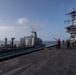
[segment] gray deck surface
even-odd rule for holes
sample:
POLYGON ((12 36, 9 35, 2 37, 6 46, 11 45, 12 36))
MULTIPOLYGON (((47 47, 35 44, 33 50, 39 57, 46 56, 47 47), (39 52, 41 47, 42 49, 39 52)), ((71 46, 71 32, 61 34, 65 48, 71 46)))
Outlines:
POLYGON ((52 48, 50 51, 50 49, 46 49, 31 53, 18 57, 11 59, 6 61, 0 62, 0 75, 76 75, 76 48, 67 49, 65 46, 62 46, 61 49, 52 48))

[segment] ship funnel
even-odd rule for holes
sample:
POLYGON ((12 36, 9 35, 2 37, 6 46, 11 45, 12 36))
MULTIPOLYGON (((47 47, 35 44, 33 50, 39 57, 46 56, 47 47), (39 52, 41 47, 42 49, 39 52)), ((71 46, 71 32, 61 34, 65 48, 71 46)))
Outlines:
POLYGON ((33 34, 36 39, 37 37, 37 33, 34 31, 32 31, 32 36, 33 34))
POLYGON ((5 47, 7 44, 7 38, 5 38, 5 47))
POLYGON ((37 33, 35 31, 34 34, 35 38, 37 38, 37 33))

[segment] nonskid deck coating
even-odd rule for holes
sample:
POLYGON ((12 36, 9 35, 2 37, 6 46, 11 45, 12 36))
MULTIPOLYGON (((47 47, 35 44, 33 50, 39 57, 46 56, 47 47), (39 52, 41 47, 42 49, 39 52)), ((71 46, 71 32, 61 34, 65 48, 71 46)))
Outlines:
POLYGON ((76 49, 74 48, 68 49, 64 46, 62 46, 61 49, 52 48, 51 50, 47 49, 47 48, 43 50, 35 52, 25 55, 12 59, 6 61, 0 62, 0 75, 76 75, 76 49))

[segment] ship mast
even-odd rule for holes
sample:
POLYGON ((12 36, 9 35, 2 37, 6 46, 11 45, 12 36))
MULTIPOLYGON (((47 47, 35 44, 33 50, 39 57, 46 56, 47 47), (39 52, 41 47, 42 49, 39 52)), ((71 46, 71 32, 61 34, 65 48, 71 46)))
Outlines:
POLYGON ((74 25, 74 21, 76 18, 76 12, 74 8, 72 8, 71 12, 66 15, 70 15, 72 19, 72 25, 74 25))

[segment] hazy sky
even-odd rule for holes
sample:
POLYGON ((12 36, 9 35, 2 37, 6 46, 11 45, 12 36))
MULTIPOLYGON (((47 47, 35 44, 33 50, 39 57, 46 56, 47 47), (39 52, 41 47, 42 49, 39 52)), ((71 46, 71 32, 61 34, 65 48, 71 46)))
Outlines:
POLYGON ((5 37, 8 37, 9 40, 11 37, 16 37, 16 40, 19 40, 20 37, 27 36, 31 35, 31 31, 34 30, 36 30, 38 34, 38 38, 39 37, 43 40, 53 40, 53 37, 57 38, 61 38, 61 40, 66 39, 67 39, 69 35, 66 33, 65 26, 68 26, 68 22, 66 25, 64 22, 66 19, 70 19, 70 17, 65 15, 66 13, 70 12, 72 8, 75 8, 76 10, 76 0, 0 0, 0 40, 4 40, 5 37))

